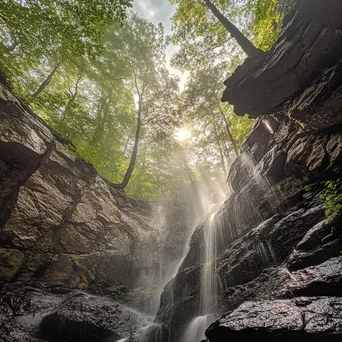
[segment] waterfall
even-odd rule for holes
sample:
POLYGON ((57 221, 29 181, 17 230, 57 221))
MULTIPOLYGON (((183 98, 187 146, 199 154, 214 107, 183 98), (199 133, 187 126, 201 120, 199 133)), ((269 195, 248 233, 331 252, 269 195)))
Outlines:
POLYGON ((217 213, 212 213, 205 223, 205 226, 203 234, 203 244, 202 261, 200 297, 200 316, 195 317, 188 325, 185 330, 182 337, 181 342, 198 342, 206 338, 205 335, 205 331, 208 327, 218 316, 215 312, 215 300, 217 296, 218 282, 216 271, 217 244, 219 236, 219 226, 217 220, 217 213))
POLYGON ((204 231, 204 248, 202 258, 202 263, 203 265, 201 275, 201 293, 200 312, 205 315, 207 314, 211 314, 213 309, 213 298, 216 297, 217 291, 217 284, 215 272, 215 260, 217 252, 216 239, 216 227, 215 214, 212 214, 207 221, 206 225, 206 229, 204 231))
POLYGON ((208 315, 199 316, 193 319, 190 323, 186 329, 182 338, 181 342, 198 342, 206 338, 204 332, 213 321, 217 318, 212 315, 208 314, 208 315))
MULTIPOLYGON (((194 216, 192 221, 188 223, 186 232, 184 238, 185 244, 180 258, 171 264, 154 278, 158 283, 158 287, 152 299, 148 314, 146 313, 138 313, 145 319, 145 325, 129 337, 119 341, 142 342, 161 342, 168 341, 169 336, 167 326, 153 322, 160 305, 160 299, 165 287, 177 274, 181 265, 188 254, 190 249, 190 241, 197 227, 204 221, 206 227, 203 237, 203 251, 201 257, 201 263, 203 266, 201 270, 201 295, 199 316, 189 323, 182 339, 183 342, 197 342, 204 338, 204 333, 206 329, 218 316, 214 314, 214 302, 217 292, 218 280, 215 274, 215 263, 217 252, 217 229, 219 225, 216 213, 221 205, 228 196, 221 188, 217 188, 211 195, 209 200, 207 194, 200 194, 194 216)), ((155 211, 155 218, 156 228, 165 226, 165 214, 162 209, 157 207, 155 211)), ((173 300, 172 296, 169 299, 171 305, 173 300)), ((162 233, 165 230, 161 229, 162 233)))

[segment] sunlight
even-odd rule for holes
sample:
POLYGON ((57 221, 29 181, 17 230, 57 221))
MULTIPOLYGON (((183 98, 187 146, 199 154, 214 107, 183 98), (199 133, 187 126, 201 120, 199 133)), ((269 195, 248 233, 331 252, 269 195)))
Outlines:
POLYGON ((176 140, 181 141, 181 142, 186 140, 190 138, 191 136, 191 134, 189 130, 185 128, 180 128, 175 132, 175 136, 176 140))

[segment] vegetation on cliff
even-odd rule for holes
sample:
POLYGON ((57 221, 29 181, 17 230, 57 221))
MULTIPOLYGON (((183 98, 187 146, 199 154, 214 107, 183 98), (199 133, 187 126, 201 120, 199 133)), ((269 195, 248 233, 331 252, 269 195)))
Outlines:
POLYGON ((252 122, 246 118, 237 118, 230 107, 219 103, 223 80, 246 56, 231 37, 264 50, 270 47, 277 33, 277 24, 280 20, 276 0, 245 0, 238 5, 231 1, 208 1, 203 4, 196 1, 169 1, 178 5, 174 16, 172 37, 167 36, 162 25, 156 25, 127 10, 133 3, 129 0, 76 2, 31 0, 24 3, 15 1, 6 1, 0 10, 0 49, 1 55, 0 68, 6 75, 15 90, 79 156, 94 165, 100 174, 133 197, 145 199, 163 198, 177 198, 185 187, 190 187, 203 176, 211 193, 210 183, 219 183, 224 181, 227 168, 238 153, 238 149, 250 129, 252 122), (179 47, 172 60, 173 67, 190 72, 184 91, 179 89, 179 80, 172 72, 166 58, 166 48, 172 42, 179 47), (230 34, 222 24, 222 15, 227 17, 235 28, 230 34))

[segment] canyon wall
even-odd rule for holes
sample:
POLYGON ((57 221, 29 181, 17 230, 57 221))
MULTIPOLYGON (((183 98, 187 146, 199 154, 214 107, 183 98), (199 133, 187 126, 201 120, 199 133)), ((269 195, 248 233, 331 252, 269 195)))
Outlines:
POLYGON ((154 286, 160 279, 160 274, 182 254, 183 235, 187 229, 173 217, 181 218, 181 214, 174 215, 177 207, 148 203, 131 199, 113 188, 110 183, 101 178, 92 166, 78 158, 54 135, 39 117, 35 115, 15 97, 8 86, 3 81, 0 85, 0 230, 0 285, 11 283, 44 287, 64 287, 95 290, 99 290, 115 286, 126 286, 130 288, 140 286, 154 286))
MULTIPOLYGON (((214 342, 248 338, 285 341, 290 338, 302 341, 321 339, 334 341, 342 339, 342 296, 341 215, 327 219, 325 203, 320 196, 325 181, 341 178, 342 144, 342 7, 339 1, 305 0, 298 2, 284 20, 283 29, 274 47, 257 60, 247 59, 225 83, 226 87, 222 100, 233 105, 237 115, 248 113, 256 121, 229 173, 228 179, 233 193, 221 207, 215 217, 216 243, 216 258, 212 262, 215 275, 218 279, 213 298, 214 313, 223 316, 210 326, 206 333, 208 339, 214 342)), ((177 275, 165 288, 157 320, 170 328, 170 341, 179 341, 188 323, 201 313, 202 275, 205 267, 202 256, 205 249, 207 221, 197 229, 190 242, 190 250, 177 275)))

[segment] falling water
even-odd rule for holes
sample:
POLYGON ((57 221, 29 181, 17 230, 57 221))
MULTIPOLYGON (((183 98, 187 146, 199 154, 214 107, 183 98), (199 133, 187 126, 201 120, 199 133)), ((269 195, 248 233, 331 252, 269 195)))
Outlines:
MULTIPOLYGON (((199 316, 195 317, 187 326, 180 342, 198 342, 205 339, 205 331, 208 327, 217 317, 215 313, 215 304, 218 294, 219 279, 216 270, 216 261, 219 251, 218 244, 221 240, 220 231, 222 225, 219 221, 220 217, 218 213, 213 213, 206 222, 203 234, 203 242, 201 284, 200 305, 199 316)), ((247 191, 240 191, 234 202, 232 215, 236 215, 233 219, 237 226, 237 230, 234 234, 232 230, 232 241, 243 232, 244 228, 243 220, 246 215, 255 219, 256 222, 262 222, 264 218, 257 205, 250 197, 248 187, 256 187, 260 193, 265 195, 264 200, 269 203, 270 207, 283 202, 282 194, 278 190, 274 190, 273 183, 267 176, 263 174, 262 170, 257 168, 253 158, 245 151, 241 157, 243 166, 250 177, 249 181, 245 186, 247 191)), ((262 259, 265 264, 270 265, 276 262, 276 255, 273 249, 270 241, 263 242, 258 240, 256 242, 256 248, 262 259)))
POLYGON ((215 270, 216 266, 217 248, 217 241, 219 234, 217 220, 217 214, 213 212, 207 220, 204 227, 203 238, 204 247, 202 257, 201 287, 200 300, 200 310, 201 316, 197 316, 190 322, 185 331, 182 338, 181 342, 198 342, 205 339, 205 331, 208 327, 218 316, 214 313, 215 309, 214 302, 217 296, 218 277, 215 270))
POLYGON ((188 326, 184 333, 182 340, 182 342, 198 342, 206 338, 205 335, 205 331, 208 327, 215 319, 214 315, 212 315, 208 314, 208 315, 199 316, 193 319, 188 326))
POLYGON ((216 245, 216 235, 215 214, 212 214, 209 218, 206 225, 206 229, 204 229, 204 245, 203 256, 202 265, 203 263, 201 278, 201 293, 200 312, 203 314, 207 314, 211 313, 213 309, 213 305, 212 301, 216 294, 217 283, 216 279, 215 270, 215 261, 217 252, 216 245))

